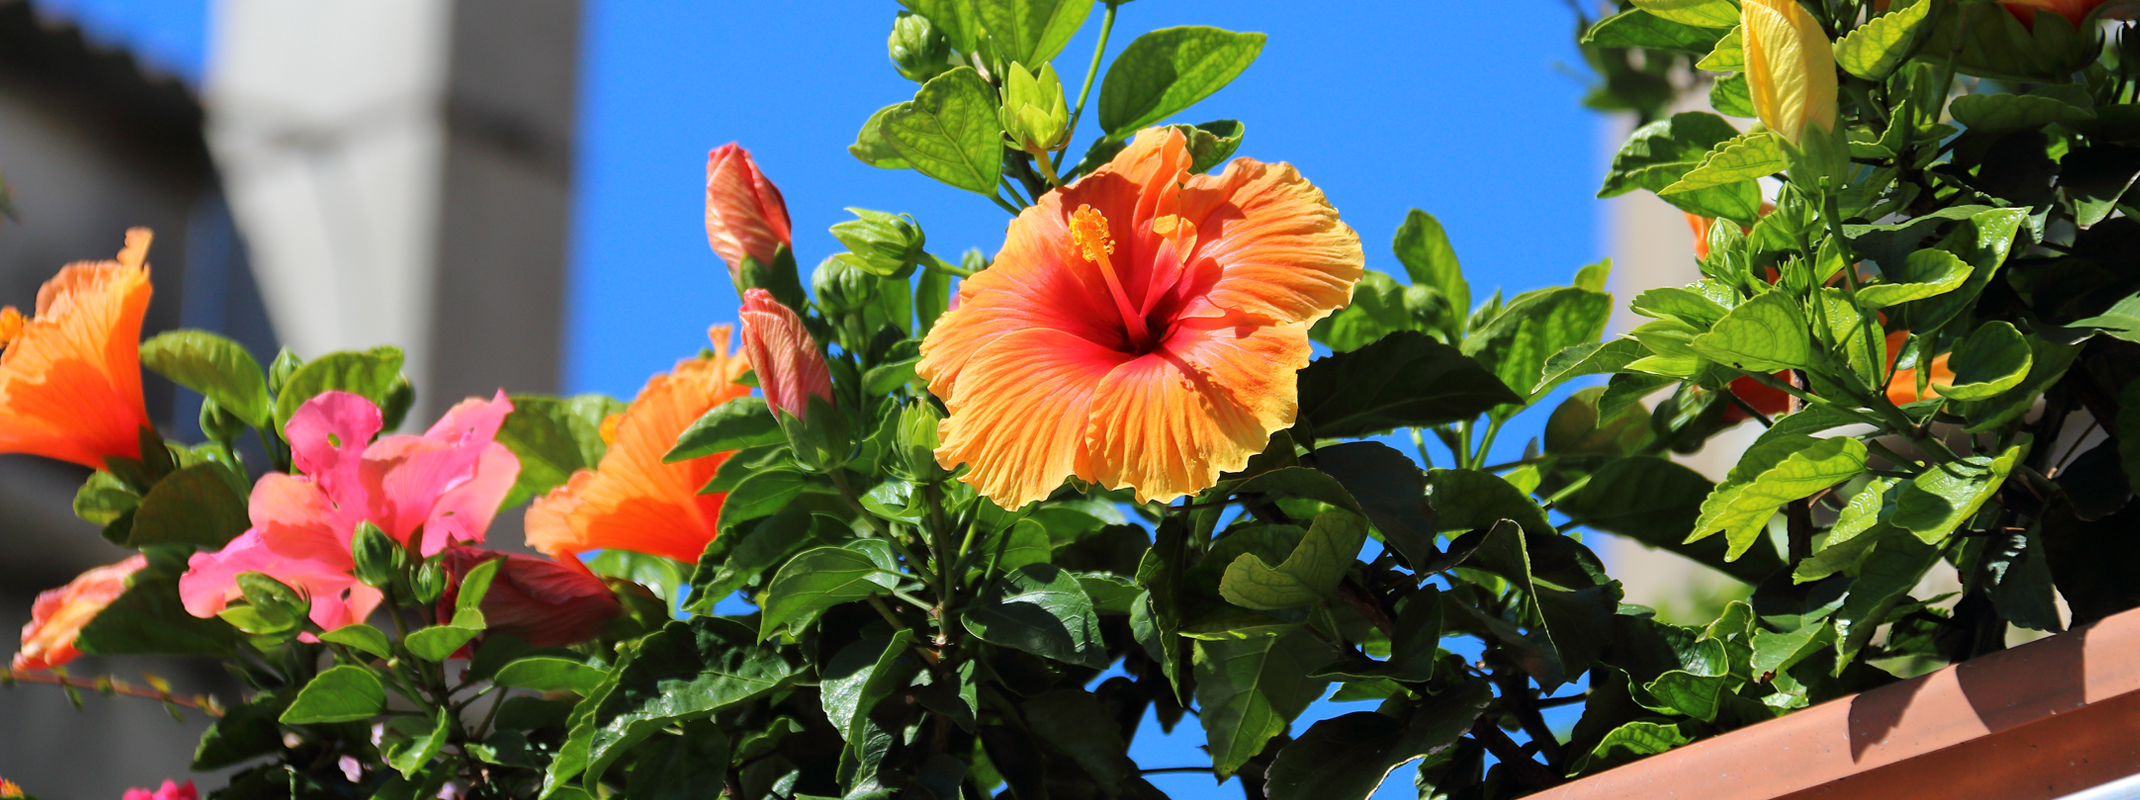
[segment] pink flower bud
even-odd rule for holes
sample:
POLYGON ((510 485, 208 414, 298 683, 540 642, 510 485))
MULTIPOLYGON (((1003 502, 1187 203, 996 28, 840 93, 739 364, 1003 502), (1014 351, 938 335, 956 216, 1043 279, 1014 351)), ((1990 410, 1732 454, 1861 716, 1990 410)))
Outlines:
POLYGON ((706 192, 706 228, 711 248, 727 262, 732 279, 738 277, 743 259, 747 256, 764 265, 771 265, 777 248, 791 243, 790 219, 780 192, 758 169, 748 152, 731 142, 709 152, 706 192))
POLYGON ((740 313, 744 351, 769 406, 799 419, 805 416, 810 396, 817 396, 829 403, 833 401, 832 387, 828 368, 823 356, 798 315, 763 289, 752 288, 746 291, 740 313))
POLYGON ((42 670, 64 665, 79 656, 75 641, 81 629, 125 591, 127 578, 147 565, 144 555, 135 555, 118 563, 90 570, 64 586, 41 593, 34 602, 31 621, 23 628, 20 650, 13 660, 12 668, 16 670, 42 670))

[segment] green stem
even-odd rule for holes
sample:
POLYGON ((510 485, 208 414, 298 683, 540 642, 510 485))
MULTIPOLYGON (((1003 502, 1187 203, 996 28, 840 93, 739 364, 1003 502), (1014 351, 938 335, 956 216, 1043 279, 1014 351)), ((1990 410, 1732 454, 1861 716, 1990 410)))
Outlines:
POLYGON ((924 265, 929 269, 962 278, 971 277, 975 272, 953 264, 939 257, 928 254, 924 265))
MULTIPOLYGON (((1074 136, 1099 70, 1116 16, 1118 1, 1110 0, 1106 4, 1100 34, 1064 140, 1066 142, 1074 136)), ((1068 151, 1067 147, 1054 156, 1051 173, 1059 169, 1068 151)))
POLYGON ((1409 428, 1410 435, 1423 467, 1429 469, 1433 468, 1433 460, 1425 446, 1424 436, 1418 427, 1409 428))
POLYGON ((1020 213, 1021 209, 1007 201, 1003 198, 1000 193, 990 196, 990 199, 1003 209, 1015 216, 1020 213))
POLYGON ((999 184, 1001 188, 1009 193, 1011 199, 1016 202, 1017 208, 1022 209, 1033 204, 1018 192, 1016 186, 1011 183, 1008 175, 999 175, 999 184))
POLYGON ((1506 420, 1489 417, 1489 422, 1478 446, 1471 454, 1472 458, 1469 469, 1481 469, 1485 460, 1489 457, 1490 450, 1506 420))
POLYGON ((1045 153, 1035 153, 1033 163, 1052 186, 1059 187, 1063 185, 1063 181, 1045 153))

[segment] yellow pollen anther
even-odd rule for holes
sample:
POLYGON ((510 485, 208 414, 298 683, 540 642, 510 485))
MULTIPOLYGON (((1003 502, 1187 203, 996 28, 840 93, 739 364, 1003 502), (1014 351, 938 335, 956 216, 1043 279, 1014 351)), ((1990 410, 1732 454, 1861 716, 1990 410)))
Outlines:
POLYGON ((1072 241, 1081 251, 1082 257, 1089 261, 1100 262, 1105 255, 1114 253, 1114 246, 1109 233, 1108 221, 1104 215, 1087 205, 1081 205, 1070 216, 1070 233, 1072 241))
POLYGON ((623 416, 622 414, 612 414, 605 417, 598 426, 598 436, 605 445, 614 445, 623 416))
POLYGON ((24 316, 15 308, 11 306, 0 308, 0 347, 3 347, 21 336, 26 322, 24 316))

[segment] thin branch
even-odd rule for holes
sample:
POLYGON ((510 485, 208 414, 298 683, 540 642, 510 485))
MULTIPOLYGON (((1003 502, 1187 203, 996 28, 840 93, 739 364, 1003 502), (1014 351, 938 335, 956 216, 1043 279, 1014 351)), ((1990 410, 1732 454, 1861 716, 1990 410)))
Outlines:
POLYGON ((196 695, 190 698, 173 694, 166 690, 158 688, 143 689, 107 676, 86 680, 49 672, 17 670, 9 667, 1 684, 10 685, 18 682, 59 686, 76 690, 87 690, 109 695, 121 695, 156 700, 165 704, 199 711, 211 717, 221 718, 224 713, 223 707, 208 695, 196 695))

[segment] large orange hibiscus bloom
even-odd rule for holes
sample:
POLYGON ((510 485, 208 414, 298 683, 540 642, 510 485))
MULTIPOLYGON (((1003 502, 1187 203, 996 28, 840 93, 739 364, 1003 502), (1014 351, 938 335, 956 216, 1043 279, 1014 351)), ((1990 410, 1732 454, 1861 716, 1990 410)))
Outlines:
POLYGON ((138 457, 140 431, 151 424, 145 408, 139 362, 140 331, 152 294, 145 256, 152 237, 146 228, 128 230, 125 245, 116 260, 72 263, 43 285, 37 297, 34 317, 26 319, 13 307, 0 309, 0 409, 0 453, 28 453, 102 469, 106 457, 138 457))
POLYGON ((717 533, 716 525, 725 494, 697 495, 727 458, 725 453, 667 465, 661 459, 687 427, 715 406, 748 394, 749 388, 732 382, 748 369, 747 361, 728 352, 729 328, 718 325, 709 333, 716 349, 704 356, 679 362, 671 373, 653 376, 625 412, 602 425, 605 433, 614 431, 612 443, 595 470, 579 470, 568 483, 533 503, 526 515, 527 544, 562 563, 578 565, 577 553, 595 549, 614 548, 694 562, 717 533))
POLYGON ((1175 130, 1147 130, 1107 165, 1019 213, 993 266, 961 284, 958 308, 945 313, 923 343, 918 373, 952 412, 941 424, 938 461, 947 468, 970 465, 964 480, 1001 505, 1014 508, 1045 497, 1069 475, 1112 488, 1132 487, 1140 501, 1167 501, 1202 490, 1264 448, 1271 433, 1291 426, 1297 412, 1296 373, 1310 358, 1308 326, 1346 304, 1365 262, 1358 238, 1319 191, 1289 166, 1238 159, 1217 176, 1192 174, 1184 138, 1175 130))

